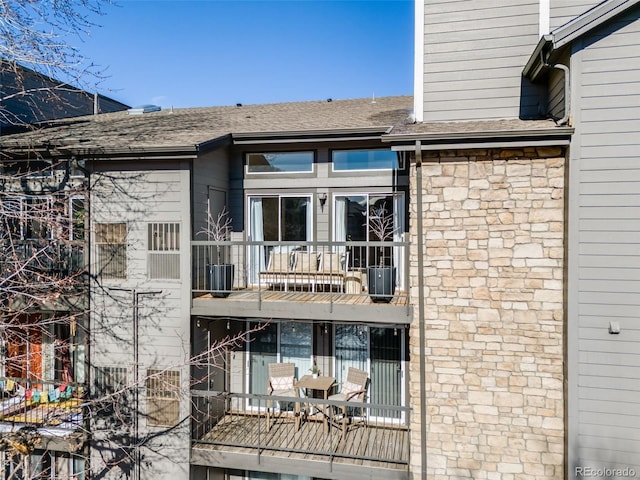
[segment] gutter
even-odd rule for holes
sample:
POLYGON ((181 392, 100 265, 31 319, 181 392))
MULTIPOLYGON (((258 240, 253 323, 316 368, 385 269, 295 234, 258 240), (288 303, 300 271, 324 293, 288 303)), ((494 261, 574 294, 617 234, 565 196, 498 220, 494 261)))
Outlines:
POLYGON ((274 143, 300 143, 330 141, 379 140, 382 135, 388 134, 392 130, 393 126, 376 126, 372 127, 312 130, 302 131, 280 131, 232 133, 231 137, 234 145, 244 145, 274 143))
POLYGON ((546 128, 515 130, 491 130, 471 132, 417 133, 390 135, 383 136, 382 141, 387 143, 396 142, 407 142, 407 144, 398 146, 393 149, 402 150, 412 150, 416 147, 408 142, 425 141, 430 143, 420 145, 421 150, 432 150, 438 148, 466 148, 487 146, 490 140, 493 146, 514 146, 519 142, 529 144, 537 141, 542 144, 552 145, 556 144, 567 144, 574 131, 571 127, 552 127, 546 128))
POLYGON ((522 75, 534 82, 538 79, 543 70, 543 66, 540 62, 541 56, 545 51, 553 51, 553 41, 554 37, 550 34, 546 34, 541 37, 536 47, 531 55, 522 72, 522 75))
POLYGON ((550 69, 557 69, 563 71, 564 81, 564 116, 555 122, 558 126, 568 125, 570 119, 571 97, 570 72, 569 68, 565 65, 560 63, 549 63, 551 57, 556 51, 555 39, 554 35, 544 35, 539 42, 524 68, 522 74, 526 78, 533 82, 538 81, 542 76, 542 74, 550 69))

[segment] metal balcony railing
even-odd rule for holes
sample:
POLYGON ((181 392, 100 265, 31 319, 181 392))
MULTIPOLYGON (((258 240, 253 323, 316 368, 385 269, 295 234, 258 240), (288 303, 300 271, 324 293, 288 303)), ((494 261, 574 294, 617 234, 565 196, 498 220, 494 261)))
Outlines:
POLYGON ((9 377, 1 377, 0 382, 0 424, 9 423, 22 426, 27 425, 38 427, 56 428, 66 431, 73 431, 83 427, 83 397, 85 390, 83 386, 79 384, 48 380, 38 380, 9 377))
POLYGON ((331 301, 341 296, 359 297, 362 302, 370 301, 404 305, 408 305, 409 265, 408 242, 281 242, 259 241, 192 241, 193 292, 196 296, 205 294, 225 298, 242 292, 243 298, 253 298, 260 301, 277 292, 294 300, 303 296, 307 299, 322 297, 331 301), (385 281, 377 286, 371 283, 373 272, 370 267, 382 268, 388 271, 385 281))
POLYGON ((310 454, 329 462, 336 462, 378 465, 386 468, 407 469, 409 461, 409 407, 326 400, 318 398, 281 397, 265 395, 192 391, 192 439, 194 448, 220 450, 242 448, 248 449, 259 455, 266 451, 286 457, 298 454, 310 454), (343 416, 342 406, 346 406, 347 416, 343 416))
POLYGON ((45 240, 31 240, 7 241, 1 248, 0 262, 5 272, 16 272, 23 277, 34 277, 65 278, 75 276, 84 271, 86 266, 85 259, 85 242, 80 242, 45 240))

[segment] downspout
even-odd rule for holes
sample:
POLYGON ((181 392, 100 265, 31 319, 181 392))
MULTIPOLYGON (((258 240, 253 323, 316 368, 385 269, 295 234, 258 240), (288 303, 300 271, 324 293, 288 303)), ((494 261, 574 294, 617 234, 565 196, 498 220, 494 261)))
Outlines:
POLYGON ((552 65, 548 63, 544 57, 544 53, 542 50, 540 53, 541 64, 542 63, 544 67, 550 68, 554 68, 563 71, 564 77, 564 116, 555 122, 558 126, 567 125, 570 117, 570 110, 571 104, 570 100, 571 96, 570 83, 570 71, 568 67, 560 63, 552 65))
POLYGON ((420 423, 421 453, 421 479, 426 480, 427 476, 427 455, 426 446, 427 442, 426 407, 425 375, 426 369, 425 349, 426 343, 425 337, 424 292, 424 266, 423 217, 422 186, 423 182, 422 175, 422 158, 421 141, 417 140, 415 148, 416 172, 416 188, 417 216, 416 223, 417 227, 418 283, 418 319, 419 353, 420 423))

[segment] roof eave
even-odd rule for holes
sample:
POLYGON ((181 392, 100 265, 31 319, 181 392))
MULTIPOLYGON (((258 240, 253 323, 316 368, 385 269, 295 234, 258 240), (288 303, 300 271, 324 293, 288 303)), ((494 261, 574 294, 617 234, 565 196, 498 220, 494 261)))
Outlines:
POLYGON ((597 5, 591 9, 567 23, 553 33, 554 50, 561 48, 586 33, 598 27, 612 18, 632 7, 640 3, 640 0, 608 0, 597 5))
POLYGON ((100 157, 116 157, 120 158, 125 157, 143 157, 156 156, 160 157, 191 156, 197 155, 198 151, 197 145, 172 146, 160 147, 109 147, 78 145, 70 145, 62 143, 57 144, 53 143, 45 143, 38 145, 5 145, 3 149, 5 153, 17 153, 40 152, 52 157, 76 156, 89 158, 100 157))
POLYGON ((554 127, 550 128, 539 128, 508 130, 488 130, 472 132, 448 132, 426 133, 394 134, 384 135, 382 140, 389 143, 400 142, 407 142, 424 141, 429 142, 458 141, 462 142, 475 141, 494 141, 497 139, 515 139, 519 140, 549 138, 568 138, 573 134, 574 129, 570 127, 554 127))
POLYGON ((640 0, 609 0, 597 5, 581 15, 573 19, 552 33, 543 35, 535 48, 523 70, 522 75, 534 82, 546 71, 546 63, 552 54, 573 41, 635 5, 640 4, 640 0))
POLYGON ((534 82, 538 79, 540 75, 545 69, 545 59, 543 58, 545 54, 553 49, 553 36, 549 34, 542 36, 526 64, 522 72, 522 75, 534 82))
POLYGON ((270 143, 313 142, 344 140, 380 139, 382 135, 386 134, 392 130, 393 126, 375 126, 371 127, 328 129, 295 131, 248 132, 236 133, 231 134, 234 144, 238 145, 245 144, 270 143))

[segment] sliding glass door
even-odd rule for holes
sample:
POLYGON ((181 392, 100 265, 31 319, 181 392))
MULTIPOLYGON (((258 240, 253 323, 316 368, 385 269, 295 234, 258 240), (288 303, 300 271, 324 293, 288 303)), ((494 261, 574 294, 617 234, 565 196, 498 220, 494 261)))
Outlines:
MULTIPOLYGON (((261 329, 250 335, 250 340, 247 345, 250 346, 249 355, 249 374, 248 379, 249 383, 248 388, 249 393, 258 394, 266 394, 267 390, 269 374, 268 373, 268 365, 272 363, 276 363, 278 355, 277 345, 278 329, 277 324, 268 324, 261 329)), ((256 328, 257 324, 250 324, 250 328, 256 328)), ((257 405, 257 402, 250 402, 251 405, 257 405)))
MULTIPOLYGON (((338 383, 344 382, 347 378, 349 366, 369 372, 369 385, 367 403, 395 406, 402 406, 404 399, 404 387, 403 380, 404 356, 403 329, 380 327, 370 327, 359 325, 335 325, 335 376, 338 383)), ((393 410, 376 410, 370 412, 371 417, 378 417, 402 419, 400 412, 393 410)))
MULTIPOLYGON (((249 237, 251 241, 285 242, 303 242, 312 240, 312 219, 311 196, 252 196, 248 198, 249 237)), ((265 270, 271 251, 280 252, 288 252, 292 247, 274 246, 266 247, 258 245, 250 247, 249 256, 249 279, 252 284, 257 284, 259 279, 259 272, 265 270)))
MULTIPOLYGON (((336 195, 334 206, 334 237, 336 241, 370 242, 387 241, 402 242, 405 226, 404 213, 405 207, 404 196, 401 192, 395 194, 362 194, 336 195)), ((400 247, 387 248, 350 246, 349 251, 349 265, 353 268, 365 268, 371 266, 383 265, 396 267, 396 283, 400 289, 404 288, 404 276, 402 272, 404 265, 404 250, 400 247)))
MULTIPOLYGON (((269 323, 261 329, 251 334, 250 340, 247 344, 249 360, 248 392, 254 394, 266 394, 269 375, 268 365, 272 363, 286 363, 290 362, 296 364, 296 378, 300 378, 309 372, 312 363, 312 323, 292 322, 269 323)), ((248 328, 254 328, 259 324, 251 323, 248 328)))

